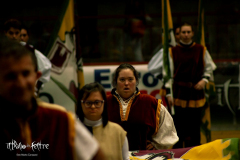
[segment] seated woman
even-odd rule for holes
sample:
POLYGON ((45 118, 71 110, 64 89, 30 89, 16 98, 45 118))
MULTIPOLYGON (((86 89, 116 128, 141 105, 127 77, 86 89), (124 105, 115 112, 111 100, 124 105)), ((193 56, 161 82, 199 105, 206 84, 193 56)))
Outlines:
POLYGON ((108 119, 106 95, 104 88, 99 83, 95 82, 96 83, 91 83, 86 85, 80 90, 79 95, 78 101, 77 114, 79 118, 85 125, 98 141, 105 155, 108 160, 129 160, 128 151, 129 151, 128 146, 128 141, 126 136, 126 132, 122 128, 122 127, 115 123, 109 122, 108 119))
POLYGON ((147 94, 141 94, 137 87, 139 80, 138 73, 132 65, 128 64, 121 64, 116 70, 112 82, 113 88, 110 95, 107 96, 108 113, 109 121, 115 122, 122 126, 127 133, 129 144, 129 150, 140 150, 161 149, 165 149, 169 148, 173 145, 178 141, 178 137, 176 131, 172 118, 167 109, 161 104, 161 100, 147 94))

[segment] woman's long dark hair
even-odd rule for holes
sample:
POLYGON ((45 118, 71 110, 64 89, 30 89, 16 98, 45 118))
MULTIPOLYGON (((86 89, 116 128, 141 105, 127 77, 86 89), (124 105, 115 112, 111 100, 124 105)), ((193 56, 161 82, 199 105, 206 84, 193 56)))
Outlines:
POLYGON ((78 100, 76 113, 79 118, 83 123, 84 119, 84 113, 83 113, 81 100, 83 100, 87 99, 92 92, 94 92, 99 91, 101 94, 103 98, 104 102, 104 108, 102 114, 102 119, 103 127, 105 127, 107 125, 108 121, 107 105, 107 101, 106 94, 105 90, 103 86, 97 82, 93 82, 95 83, 91 83, 87 84, 84 86, 82 88, 79 92, 78 96, 78 100))

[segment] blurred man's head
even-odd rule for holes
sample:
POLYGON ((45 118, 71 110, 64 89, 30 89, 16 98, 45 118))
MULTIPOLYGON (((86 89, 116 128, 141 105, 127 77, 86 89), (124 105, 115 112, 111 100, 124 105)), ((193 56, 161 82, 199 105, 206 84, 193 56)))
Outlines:
POLYGON ((21 22, 15 19, 9 19, 11 20, 7 20, 4 24, 4 34, 10 39, 20 41, 21 24, 21 22))
POLYGON ((124 31, 129 34, 133 37, 136 38, 140 38, 144 36, 146 28, 146 21, 145 17, 141 17, 139 18, 131 18, 126 20, 124 28, 124 31))
POLYGON ((22 27, 20 35, 21 41, 23 41, 27 43, 29 39, 29 35, 27 27, 22 27))
POLYGON ((37 71, 37 61, 34 53, 18 42, 11 40, 7 39, 5 40, 1 40, 0 45, 0 96, 4 99, 17 106, 22 106, 30 110, 32 102, 32 98, 34 97, 35 87, 37 79, 41 76, 41 72, 37 71))
POLYGON ((181 25, 180 30, 180 40, 184 43, 188 43, 192 42, 192 41, 194 34, 192 25, 188 23, 185 23, 181 25))
POLYGON ((179 43, 180 37, 180 27, 176 27, 174 30, 175 39, 177 43, 179 43))

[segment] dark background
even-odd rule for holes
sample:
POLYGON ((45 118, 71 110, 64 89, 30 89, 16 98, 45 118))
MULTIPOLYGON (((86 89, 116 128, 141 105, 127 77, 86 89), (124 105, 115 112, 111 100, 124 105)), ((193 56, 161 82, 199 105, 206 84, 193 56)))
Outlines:
MULTIPOLYGON (((147 21, 146 32, 142 40, 142 50, 145 62, 148 62, 155 52, 155 49, 161 45, 161 20, 161 6, 161 0, 116 0, 114 1, 106 0, 94 2, 95 1, 85 1, 75 0, 75 8, 77 36, 80 40, 78 43, 81 49, 77 52, 84 57, 84 62, 88 63, 93 62, 113 62, 111 55, 115 53, 112 50, 116 49, 119 44, 119 40, 123 33, 123 28, 125 24, 125 20, 132 16, 149 16, 150 20, 147 21)), ((215 61, 230 60, 238 61, 240 48, 239 40, 240 34, 240 0, 212 0, 206 2, 205 12, 206 22, 205 29, 206 45, 212 57, 215 61)), ((14 1, 13 0, 1 2, 0 15, 0 26, 1 32, 3 23, 10 18, 17 18, 30 29, 31 35, 29 42, 41 51, 44 52, 50 36, 58 19, 62 9, 64 0, 40 0, 32 1, 28 0, 14 1)), ((195 32, 197 31, 198 15, 198 0, 170 0, 172 15, 174 24, 178 24, 187 21, 193 24, 195 32)))

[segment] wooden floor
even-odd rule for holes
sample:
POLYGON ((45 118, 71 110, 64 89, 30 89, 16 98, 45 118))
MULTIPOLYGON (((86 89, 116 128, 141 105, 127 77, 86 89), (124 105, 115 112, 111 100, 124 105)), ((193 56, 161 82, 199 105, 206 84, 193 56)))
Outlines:
MULTIPOLYGON (((217 139, 232 138, 240 138, 240 130, 235 130, 231 131, 211 131, 211 141, 217 140, 217 139)), ((202 136, 204 135, 201 135, 201 144, 202 144, 206 143, 206 139, 202 136)))

